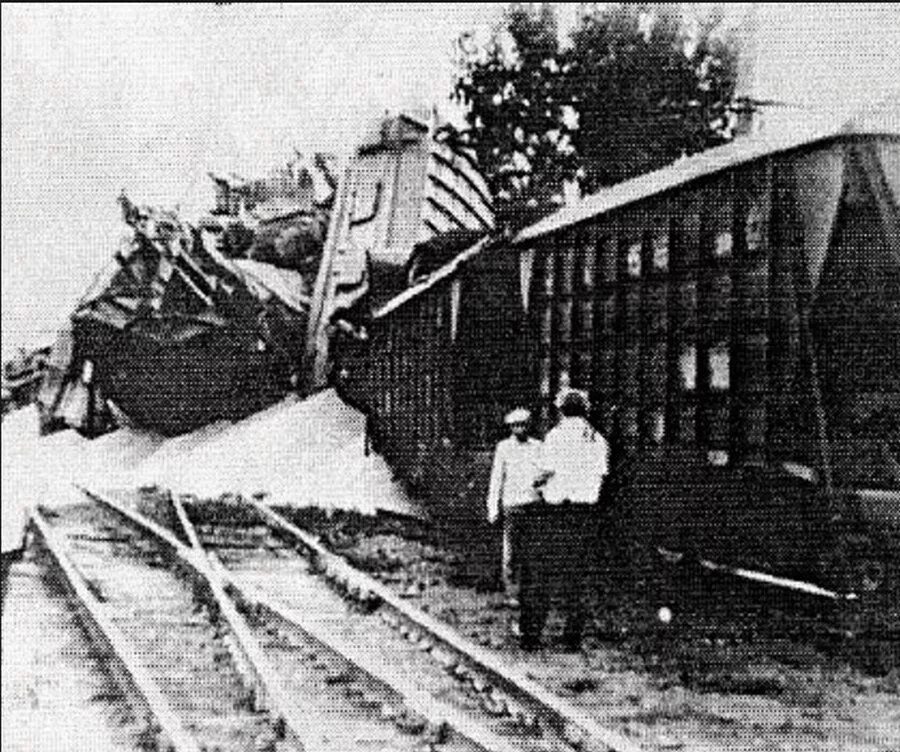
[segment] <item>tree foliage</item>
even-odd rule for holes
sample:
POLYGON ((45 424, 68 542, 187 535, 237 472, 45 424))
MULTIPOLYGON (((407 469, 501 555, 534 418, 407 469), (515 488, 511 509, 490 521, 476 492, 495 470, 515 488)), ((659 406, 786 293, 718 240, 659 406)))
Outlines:
POLYGON ((509 5, 502 21, 486 43, 476 43, 470 34, 460 38, 459 72, 453 96, 467 106, 467 127, 456 135, 462 143, 474 149, 497 200, 501 220, 519 226, 559 204, 564 185, 569 181, 587 193, 664 165, 676 159, 727 140, 727 108, 733 92, 736 58, 731 43, 717 34, 720 16, 686 17, 677 5, 623 4, 582 7, 582 13, 566 44, 560 42, 557 19, 551 5, 509 5))

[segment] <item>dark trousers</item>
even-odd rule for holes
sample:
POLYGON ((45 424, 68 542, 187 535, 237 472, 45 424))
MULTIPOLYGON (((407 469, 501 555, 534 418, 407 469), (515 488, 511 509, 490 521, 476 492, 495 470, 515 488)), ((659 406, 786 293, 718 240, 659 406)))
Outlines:
POLYGON ((538 504, 528 507, 523 525, 520 549, 520 633, 524 643, 537 643, 540 639, 551 607, 557 598, 561 602, 566 618, 563 638, 566 643, 579 644, 587 617, 588 581, 594 565, 596 530, 596 508, 592 505, 573 504, 555 505, 538 504))

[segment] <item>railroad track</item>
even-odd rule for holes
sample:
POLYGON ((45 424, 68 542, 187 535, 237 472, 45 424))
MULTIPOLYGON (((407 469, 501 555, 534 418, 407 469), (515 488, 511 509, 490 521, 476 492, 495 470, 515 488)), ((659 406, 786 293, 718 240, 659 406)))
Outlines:
POLYGON ((73 752, 127 752, 136 748, 147 749, 160 731, 159 722, 142 694, 129 679, 129 672, 121 657, 102 636, 91 615, 95 601, 90 592, 83 593, 88 605, 81 609, 73 608, 68 580, 59 573, 57 563, 39 535, 37 541, 4 574, 2 703, 2 749, 6 752, 31 752, 35 750, 64 748, 73 752))
POLYGON ((271 619, 245 619, 201 550, 186 548, 171 532, 150 523, 143 525, 102 504, 90 504, 54 512, 51 523, 38 512, 34 523, 45 544, 51 548, 77 602, 91 610, 95 636, 128 667, 129 680, 148 701, 159 736, 152 748, 210 752, 231 750, 276 752, 368 749, 419 750, 438 742, 449 751, 478 749, 464 737, 452 739, 453 729, 432 727, 403 704, 405 699, 378 685, 343 658, 299 633, 273 627, 271 619))
POLYGON ((110 660, 129 701, 142 708, 149 731, 148 748, 181 752, 300 749, 299 745, 281 744, 286 735, 278 718, 262 709, 234 659, 234 632, 217 611, 214 600, 188 568, 176 565, 163 549, 96 504, 45 515, 37 511, 33 517, 34 532, 49 553, 94 644, 101 647, 110 660))
MULTIPOLYGON (((170 583, 155 586, 161 593, 190 581, 195 604, 179 603, 178 613, 197 613, 198 596, 205 625, 219 625, 216 634, 230 647, 230 664, 244 682, 238 684, 264 714, 249 725, 269 749, 290 749, 289 742, 305 750, 404 749, 527 751, 605 750, 640 752, 631 740, 594 722, 585 712, 552 694, 489 651, 471 643, 324 548, 317 539, 259 503, 245 502, 245 517, 234 524, 202 519, 193 509, 170 497, 169 507, 144 515, 129 502, 82 489, 97 505, 86 505, 129 541, 112 543, 124 557, 145 556, 144 569, 170 583)), ((101 565, 113 552, 85 554, 97 557, 92 575, 102 588, 108 574, 101 565)), ((147 603, 141 611, 148 620, 165 606, 147 603)), ((55 525, 77 535, 78 525, 66 520, 55 525)))

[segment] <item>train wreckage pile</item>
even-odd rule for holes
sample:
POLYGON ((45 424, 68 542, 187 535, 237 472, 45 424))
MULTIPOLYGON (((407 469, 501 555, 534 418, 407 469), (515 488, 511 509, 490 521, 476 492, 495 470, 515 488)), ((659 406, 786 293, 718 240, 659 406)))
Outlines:
MULTIPOLYGON (((308 394, 312 379, 303 366, 320 358, 314 343, 325 343, 335 312, 353 308, 377 291, 381 300, 403 289, 413 270, 424 268, 418 247, 431 254, 437 236, 478 238, 494 226, 487 189, 470 159, 444 143, 434 123, 405 115, 380 121, 358 149, 339 187, 332 158, 318 153, 308 163, 301 157, 266 177, 252 181, 210 173, 216 188, 216 207, 193 226, 173 211, 136 205, 123 195, 119 199, 130 236, 80 300, 49 354, 37 396, 43 433, 70 426, 92 437, 120 424, 137 425, 168 435, 181 434, 218 420, 236 420, 254 413, 295 389, 308 394), (464 196, 463 178, 474 198, 464 196)), ((328 375, 320 368, 316 380, 319 386, 328 375)))
MULTIPOLYGON (((130 237, 78 304, 71 316, 71 326, 61 333, 51 355, 48 371, 40 396, 44 431, 67 424, 91 435, 104 432, 113 422, 131 422, 171 434, 181 433, 218 419, 236 419, 265 406, 284 394, 297 379, 297 353, 301 352, 308 317, 310 289, 323 242, 328 203, 317 205, 307 196, 278 195, 253 207, 253 213, 241 218, 218 210, 194 228, 171 211, 135 206, 123 195, 120 201, 130 237)), ((237 212, 246 212, 246 204, 233 206, 237 212)))
POLYGON ((609 488, 624 528, 652 533, 642 545, 710 555, 713 560, 808 578, 825 572, 838 590, 882 589, 896 560, 896 357, 882 345, 895 329, 897 141, 890 110, 831 130, 750 136, 582 200, 510 238, 496 237, 489 192, 472 158, 438 125, 407 115, 382 119, 358 146, 338 181, 327 157, 297 162, 257 181, 215 174, 216 206, 193 226, 174 213, 121 202, 130 238, 76 309, 48 360, 39 398, 45 432, 67 425, 91 436, 123 423, 169 435, 251 415, 293 390, 303 397, 331 382, 342 400, 365 415, 365 441, 415 493, 466 533, 477 524, 499 418, 514 404, 530 404, 545 426, 552 417, 550 398, 564 382, 592 390, 598 424, 622 452, 609 488), (828 189, 806 190, 828 164, 828 189), (829 365, 830 381, 818 378, 821 364, 829 365), (811 268, 821 285, 814 297, 811 268))

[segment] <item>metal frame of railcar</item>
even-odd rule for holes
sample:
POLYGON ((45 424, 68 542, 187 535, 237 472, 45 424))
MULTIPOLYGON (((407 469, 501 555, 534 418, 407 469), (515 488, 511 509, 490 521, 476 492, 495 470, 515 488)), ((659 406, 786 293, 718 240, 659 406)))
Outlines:
MULTIPOLYGON (((797 161, 822 149, 841 148, 846 174, 873 143, 897 144, 900 135, 880 127, 867 130, 747 138, 601 192, 536 223, 508 242, 479 245, 387 305, 374 316, 363 403, 371 405, 374 423, 381 423, 387 444, 427 443, 450 437, 462 445, 488 444, 502 409, 524 401, 549 418, 551 397, 562 384, 587 388, 595 396, 597 421, 626 451, 666 444, 701 446, 715 463, 763 464, 773 459, 808 468, 831 490, 829 443, 810 319, 814 292, 804 248, 803 225, 799 215, 797 161), (475 372, 474 361, 503 359, 502 330, 463 338, 471 319, 484 307, 486 288, 471 283, 478 276, 491 277, 510 293, 505 300, 528 325, 530 343, 517 343, 511 358, 528 360, 531 376, 510 387, 507 403, 467 412, 463 403, 487 398, 485 389, 459 390, 455 385, 475 372), (436 371, 425 361, 410 363, 412 332, 447 309, 453 323, 427 345, 463 363, 436 371), (433 404, 405 396, 412 382, 428 377, 443 384, 449 423, 424 433, 413 426, 433 404), (388 426, 377 408, 385 399, 393 402, 388 426), (381 346, 378 331, 388 332, 392 347, 381 346), (518 275, 505 261, 514 256, 518 275)), ((888 236, 889 252, 900 241, 888 236)))

